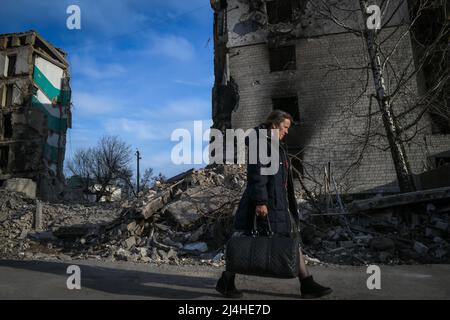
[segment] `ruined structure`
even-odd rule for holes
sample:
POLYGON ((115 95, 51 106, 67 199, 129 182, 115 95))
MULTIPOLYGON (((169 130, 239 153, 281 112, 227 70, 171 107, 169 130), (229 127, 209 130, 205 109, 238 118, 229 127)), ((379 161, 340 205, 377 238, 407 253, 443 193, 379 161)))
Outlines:
POLYGON ((50 44, 37 33, 32 30, 24 33, 4 34, 0 35, 0 183, 12 178, 22 178, 31 179, 36 182, 38 195, 42 198, 47 199, 57 196, 61 189, 64 181, 63 170, 63 163, 65 154, 66 132, 71 126, 69 72, 66 53, 50 44))
MULTIPOLYGON (((287 142, 291 153, 299 158, 294 164, 310 186, 324 182, 324 168, 329 165, 341 192, 349 193, 378 192, 394 192, 398 190, 394 165, 383 132, 381 116, 375 114, 369 122, 367 115, 378 112, 377 101, 370 98, 374 91, 372 75, 368 71, 368 55, 364 40, 349 28, 360 30, 364 24, 358 0, 335 1, 279 0, 211 0, 214 16, 215 70, 215 83, 213 91, 213 127, 222 130, 229 128, 251 128, 261 123, 272 109, 281 109, 290 113, 296 122, 290 130, 287 142)), ((417 174, 450 161, 449 152, 450 147, 449 120, 440 118, 439 127, 435 124, 436 117, 427 113, 417 123, 406 131, 405 149, 412 173, 417 174)), ((410 20, 410 8, 415 1, 392 0, 383 17, 393 16, 389 21, 384 21, 380 39, 387 39, 383 43, 384 53, 393 52, 389 59, 389 74, 386 85, 389 92, 396 92, 396 73, 401 75, 404 70, 410 72, 414 65, 407 62, 412 58, 417 63, 421 53, 414 44, 408 31, 410 20)), ((400 114, 414 104, 415 98, 427 90, 423 73, 416 73, 398 92, 394 105, 396 114, 400 114)), ((416 108, 404 115, 405 119, 414 119, 420 111, 416 108)), ((446 21, 445 8, 437 4, 435 10, 446 21)), ((381 1, 370 1, 375 4, 381 1)))

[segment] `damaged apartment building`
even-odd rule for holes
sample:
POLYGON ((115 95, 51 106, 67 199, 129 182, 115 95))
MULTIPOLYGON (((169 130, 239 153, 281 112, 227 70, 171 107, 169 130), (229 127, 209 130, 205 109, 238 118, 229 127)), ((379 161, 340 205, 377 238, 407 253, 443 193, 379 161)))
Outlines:
POLYGON ((62 190, 64 184, 63 167, 67 129, 71 127, 69 72, 69 67, 66 58, 66 53, 50 44, 36 32, 30 31, 24 33, 0 34, 0 182, 3 186, 7 181, 25 179, 32 180, 39 197, 43 199, 51 199, 56 197, 62 190))
MULTIPOLYGON (((337 1, 333 0, 314 1, 300 0, 211 0, 214 17, 215 84, 213 90, 213 127, 222 131, 231 128, 250 129, 262 122, 271 110, 280 109, 289 112, 295 120, 287 138, 290 154, 295 155, 293 163, 309 186, 323 182, 325 168, 329 168, 341 191, 347 193, 382 193, 397 192, 396 173, 388 146, 385 138, 366 135, 369 120, 364 115, 377 111, 378 105, 376 100, 371 101, 370 95, 375 92, 371 71, 368 67, 368 54, 363 37, 351 32, 343 26, 361 30, 363 25, 360 1, 356 0, 337 1)), ((433 114, 430 110, 423 115, 404 145, 412 174, 417 175, 450 162, 450 123, 448 117, 433 114)), ((395 51, 389 61, 393 69, 410 70, 409 60, 413 59, 413 66, 420 58, 420 49, 416 46, 408 29, 410 21, 411 9, 417 1, 396 0, 388 2, 383 17, 393 16, 383 26, 379 37, 386 37, 382 47, 386 52, 395 51)), ((414 98, 427 91, 427 78, 433 73, 431 68, 425 69, 411 77, 395 104, 396 111, 405 110, 414 98)), ((449 16, 444 1, 437 0, 428 11, 429 16, 422 19, 422 27, 433 23, 442 25, 449 16)), ((374 116, 369 126, 383 128, 380 115, 374 116)), ((395 82, 392 76, 386 79, 388 90, 394 89, 395 82)), ((440 100, 449 110, 448 95, 440 100)), ((418 111, 414 110, 405 117, 414 117, 418 111)), ((368 3, 381 5, 381 0, 368 3)))

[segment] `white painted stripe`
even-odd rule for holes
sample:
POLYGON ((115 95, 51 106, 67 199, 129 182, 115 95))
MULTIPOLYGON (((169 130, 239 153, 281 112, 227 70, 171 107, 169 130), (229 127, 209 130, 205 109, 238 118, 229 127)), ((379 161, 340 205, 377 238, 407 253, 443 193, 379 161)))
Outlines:
POLYGON ((46 60, 40 57, 36 57, 35 62, 35 64, 55 88, 61 90, 61 80, 63 77, 64 73, 62 69, 46 60))
POLYGON ((67 118, 67 114, 65 114, 64 109, 66 108, 62 108, 62 117, 60 113, 59 107, 55 106, 52 105, 52 103, 43 92, 39 89, 37 91, 36 97, 39 102, 44 105, 45 109, 53 116, 57 118, 67 118))

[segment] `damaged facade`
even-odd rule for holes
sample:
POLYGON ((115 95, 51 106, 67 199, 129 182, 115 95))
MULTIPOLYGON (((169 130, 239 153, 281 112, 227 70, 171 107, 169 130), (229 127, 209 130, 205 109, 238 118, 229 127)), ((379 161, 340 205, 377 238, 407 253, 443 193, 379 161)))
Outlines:
POLYGON ((37 33, 32 30, 24 33, 0 34, 0 183, 4 184, 8 180, 14 178, 32 179, 37 185, 37 195, 44 199, 49 199, 58 195, 62 190, 64 180, 63 169, 67 129, 71 127, 69 68, 66 58, 66 53, 50 44, 37 33))
MULTIPOLYGON (((333 175, 343 193, 398 192, 395 169, 390 152, 381 141, 365 146, 364 156, 360 159, 360 148, 355 141, 364 134, 367 126, 367 119, 361 116, 367 114, 374 81, 369 79, 367 92, 359 97, 362 85, 366 80, 366 71, 361 71, 361 67, 367 65, 367 51, 361 38, 334 23, 331 19, 324 19, 323 12, 319 14, 318 1, 294 0, 211 0, 214 16, 215 68, 215 84, 213 90, 213 127, 222 130, 233 128, 249 129, 261 123, 271 110, 280 109, 289 112, 296 122, 290 130, 287 142, 291 153, 300 159, 294 163, 301 174, 307 174, 313 179, 305 179, 305 183, 312 186, 312 180, 323 182, 324 169, 329 163, 333 175)), ((441 129, 436 130, 436 124, 432 114, 425 114, 415 128, 417 131, 405 145, 412 173, 417 174, 450 162, 450 150, 449 120, 439 122, 441 129)), ((393 17, 379 35, 385 37, 394 33, 384 45, 386 50, 396 47, 396 52, 391 58, 392 63, 400 69, 407 68, 408 57, 415 57, 420 53, 414 45, 407 28, 409 21, 409 6, 415 1, 405 1, 396 9, 401 0, 392 1, 393 17)), ((426 74, 417 74, 408 82, 408 92, 420 95, 426 88, 426 74)), ((345 12, 357 12, 359 1, 354 0, 338 1, 326 0, 330 6, 337 5, 345 12)), ((361 22, 354 18, 358 15, 343 15, 334 17, 352 27, 360 29, 361 22)), ((400 111, 411 100, 411 96, 401 95, 395 105, 400 111)), ((376 119, 372 126, 382 127, 381 119, 376 119)), ((444 8, 437 6, 435 10, 444 12, 444 8)), ((377 111, 376 100, 371 109, 377 111)))

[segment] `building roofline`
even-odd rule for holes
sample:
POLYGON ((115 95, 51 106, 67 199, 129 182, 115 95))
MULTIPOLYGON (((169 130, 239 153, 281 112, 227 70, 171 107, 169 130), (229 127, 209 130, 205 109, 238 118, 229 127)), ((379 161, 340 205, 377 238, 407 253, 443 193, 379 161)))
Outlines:
POLYGON ((17 36, 19 37, 24 36, 28 36, 30 35, 35 37, 32 42, 32 45, 35 46, 36 44, 36 39, 38 39, 40 43, 45 47, 43 48, 50 53, 53 57, 54 58, 64 65, 68 67, 69 63, 66 59, 67 55, 67 53, 61 49, 56 47, 53 45, 43 37, 37 31, 33 30, 29 30, 24 32, 10 33, 0 34, 0 38, 2 37, 17 36))

